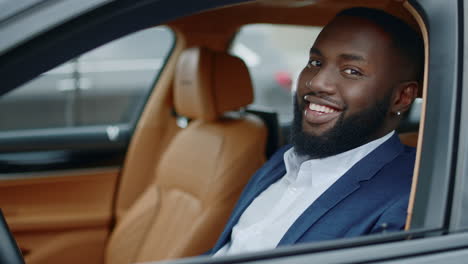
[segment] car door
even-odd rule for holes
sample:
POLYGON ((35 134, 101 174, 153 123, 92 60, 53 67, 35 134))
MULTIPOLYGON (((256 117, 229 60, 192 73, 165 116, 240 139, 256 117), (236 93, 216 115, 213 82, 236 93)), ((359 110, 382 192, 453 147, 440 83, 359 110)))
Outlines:
MULTIPOLYGON (((167 27, 161 26, 144 30, 114 41, 78 56, 40 75, 27 83, 16 88, 0 98, 0 183, 0 206, 28 263, 49 263, 70 262, 77 247, 87 253, 86 259, 102 263, 105 244, 114 219, 114 207, 119 178, 129 142, 142 109, 175 43, 174 33, 167 27)), ((83 261, 83 257, 74 259, 83 261)))
POLYGON ((468 47, 466 14, 468 10, 465 1, 454 1, 420 0, 411 2, 414 11, 421 14, 428 31, 425 40, 427 47, 425 89, 423 98, 421 131, 415 175, 413 198, 409 210, 410 214, 408 230, 404 232, 386 233, 365 237, 306 244, 238 255, 213 258, 201 257, 170 262, 176 264, 217 263, 465 263, 468 255, 467 247, 468 243, 468 184, 468 142, 466 138, 468 129, 467 118, 468 113, 467 80, 467 56, 466 51, 468 47))

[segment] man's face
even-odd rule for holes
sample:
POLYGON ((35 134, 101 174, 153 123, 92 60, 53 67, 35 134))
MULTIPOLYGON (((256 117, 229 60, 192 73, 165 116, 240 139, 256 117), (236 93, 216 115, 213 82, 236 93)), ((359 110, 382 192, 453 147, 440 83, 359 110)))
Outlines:
POLYGON ((299 76, 295 106, 295 120, 293 126, 293 141, 300 154, 307 154, 317 157, 324 157, 336 154, 361 145, 384 135, 389 132, 385 125, 385 121, 388 116, 388 108, 392 95, 392 88, 401 81, 397 73, 399 62, 392 45, 390 36, 371 22, 364 19, 342 16, 333 20, 320 34, 310 51, 309 62, 299 76))

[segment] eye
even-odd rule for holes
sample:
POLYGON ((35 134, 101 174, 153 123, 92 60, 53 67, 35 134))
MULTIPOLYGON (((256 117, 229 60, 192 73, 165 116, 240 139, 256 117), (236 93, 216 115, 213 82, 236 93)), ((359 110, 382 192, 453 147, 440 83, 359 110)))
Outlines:
POLYGON ((343 72, 349 75, 361 76, 364 75, 360 72, 354 69, 348 68, 343 71, 343 72))
POLYGON ((311 61, 310 59, 307 65, 308 68, 315 67, 320 67, 322 65, 321 62, 322 61, 316 60, 311 59, 311 61))

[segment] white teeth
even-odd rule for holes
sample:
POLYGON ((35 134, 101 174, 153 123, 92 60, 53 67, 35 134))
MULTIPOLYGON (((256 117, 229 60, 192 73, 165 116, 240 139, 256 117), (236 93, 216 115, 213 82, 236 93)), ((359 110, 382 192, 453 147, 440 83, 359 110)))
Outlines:
POLYGON ((337 111, 333 109, 326 106, 311 103, 310 102, 309 107, 310 110, 325 113, 333 113, 337 111))
POLYGON ((313 111, 318 111, 318 108, 319 106, 315 104, 310 103, 309 105, 309 109, 313 111))

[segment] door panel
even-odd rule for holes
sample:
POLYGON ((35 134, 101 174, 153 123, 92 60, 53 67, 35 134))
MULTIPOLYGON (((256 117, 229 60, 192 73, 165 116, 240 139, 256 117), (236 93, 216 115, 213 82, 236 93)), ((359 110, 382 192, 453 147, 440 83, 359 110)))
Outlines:
POLYGON ((49 263, 69 263, 73 260, 77 263, 102 263, 105 244, 113 217, 112 205, 119 171, 115 169, 94 170, 57 173, 48 176, 42 175, 32 175, 6 179, 0 181, 0 206, 3 210, 8 223, 24 254, 28 264, 49 263))
POLYGON ((98 126, 75 128, 60 128, 40 129, 0 133, 0 172, 1 170, 0 179, 5 177, 5 174, 13 176, 18 173, 62 170, 116 166, 122 166, 132 129, 129 124, 120 124, 112 126, 98 126))
POLYGON ((93 264, 102 264, 104 261, 104 250, 109 232, 102 228, 94 228, 90 229, 73 231, 61 231, 46 233, 14 233, 15 238, 19 243, 20 247, 23 252, 26 264, 76 264, 82 263, 93 264))

